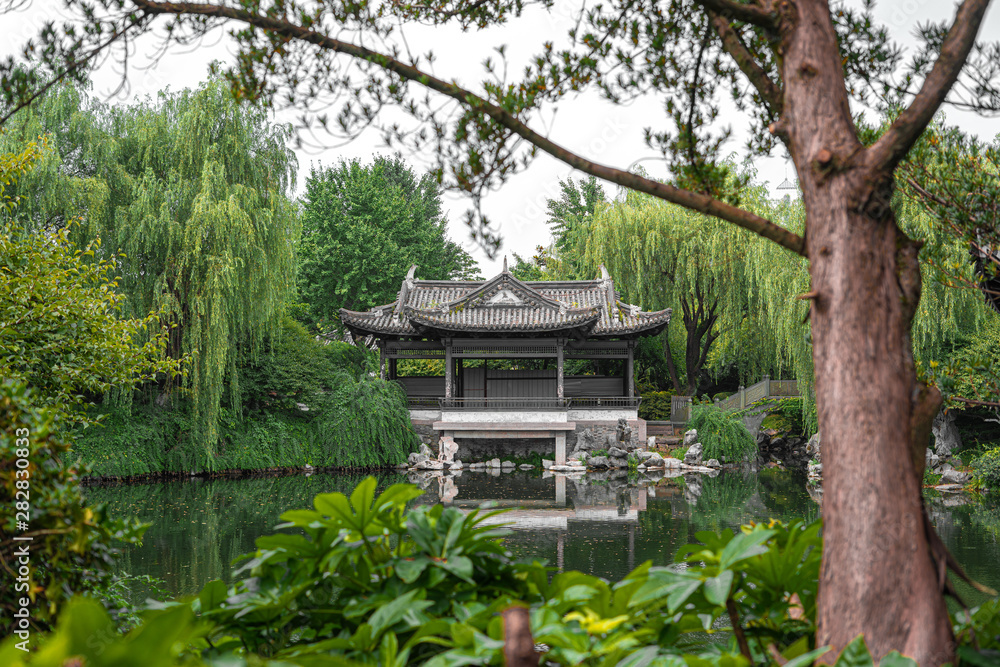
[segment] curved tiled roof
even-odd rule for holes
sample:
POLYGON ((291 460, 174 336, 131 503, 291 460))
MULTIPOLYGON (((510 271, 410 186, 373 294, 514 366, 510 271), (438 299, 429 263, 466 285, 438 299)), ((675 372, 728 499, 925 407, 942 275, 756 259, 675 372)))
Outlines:
POLYGON ((671 311, 643 312, 638 307, 623 303, 602 267, 603 278, 589 281, 520 281, 506 270, 488 281, 426 281, 413 279, 413 269, 403 282, 396 301, 364 312, 340 310, 342 321, 355 335, 373 335, 381 337, 440 337, 452 335, 524 335, 533 333, 552 336, 576 331, 592 338, 632 337, 659 333, 669 322, 671 311))

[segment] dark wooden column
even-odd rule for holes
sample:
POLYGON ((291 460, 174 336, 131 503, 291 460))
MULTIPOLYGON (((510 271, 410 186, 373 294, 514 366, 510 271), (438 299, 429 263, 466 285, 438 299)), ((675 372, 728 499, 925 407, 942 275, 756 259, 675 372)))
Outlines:
POLYGON ((393 380, 397 380, 397 367, 398 359, 395 357, 390 357, 388 360, 388 379, 393 380))
POLYGON ((627 348, 628 352, 626 368, 627 397, 634 397, 634 354, 635 340, 629 340, 627 348))
POLYGON ((557 398, 564 398, 564 339, 558 339, 557 344, 557 398))
POLYGON ((456 385, 455 392, 456 397, 463 397, 465 389, 464 376, 464 359, 460 357, 455 360, 456 369, 455 380, 456 385))
POLYGON ((454 366, 452 352, 452 339, 444 339, 445 351, 445 398, 452 398, 453 394, 453 382, 454 384, 453 369, 454 366))

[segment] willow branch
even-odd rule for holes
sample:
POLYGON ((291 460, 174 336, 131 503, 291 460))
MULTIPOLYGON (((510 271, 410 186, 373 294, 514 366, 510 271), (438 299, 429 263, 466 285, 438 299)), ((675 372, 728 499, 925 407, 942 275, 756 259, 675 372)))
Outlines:
POLYGON ((959 8, 954 21, 942 44, 939 56, 912 102, 895 120, 884 135, 867 150, 869 163, 874 170, 894 169, 901 159, 905 156, 927 126, 955 83, 970 54, 990 0, 965 0, 959 8))
POLYGON ((255 14, 239 8, 187 2, 159 2, 152 0, 132 0, 136 6, 151 15, 190 15, 231 19, 288 38, 310 43, 322 48, 366 61, 454 100, 487 117, 544 152, 580 171, 636 191, 644 193, 704 214, 714 216, 762 236, 799 255, 806 256, 805 244, 802 237, 764 218, 706 195, 655 181, 627 171, 593 162, 565 148, 533 130, 514 114, 455 83, 445 81, 392 57, 365 47, 339 40, 281 19, 255 14))

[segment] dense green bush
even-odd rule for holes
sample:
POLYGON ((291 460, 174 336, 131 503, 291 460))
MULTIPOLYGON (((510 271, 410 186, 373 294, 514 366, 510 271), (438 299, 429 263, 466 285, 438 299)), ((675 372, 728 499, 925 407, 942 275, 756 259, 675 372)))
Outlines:
POLYGON ((80 431, 73 451, 99 475, 128 476, 148 473, 217 470, 251 470, 304 465, 367 468, 398 464, 420 443, 409 422, 405 396, 399 386, 373 377, 375 356, 365 348, 338 342, 319 342, 298 323, 285 317, 279 335, 268 340, 264 348, 255 354, 244 351, 239 386, 229 388, 228 397, 237 407, 221 408, 218 427, 220 438, 214 456, 207 460, 204 447, 194 440, 188 404, 181 398, 162 408, 151 401, 137 401, 125 406, 108 402, 94 413, 101 418, 101 425, 80 431))
POLYGON ((768 409, 769 414, 761 424, 761 429, 772 429, 787 434, 799 436, 806 435, 805 426, 803 418, 803 399, 799 397, 791 397, 778 400, 775 406, 768 409))
POLYGON ((641 401, 638 412, 640 418, 653 421, 669 421, 671 417, 671 407, 673 391, 646 391, 641 396, 641 401))
POLYGON ((1000 447, 996 447, 989 450, 972 460, 972 477, 974 488, 981 490, 987 490, 994 493, 1000 492, 1000 447))
POLYGON ((818 523, 747 527, 742 532, 698 533, 701 543, 684 546, 676 558, 686 568, 640 566, 616 585, 576 571, 557 574, 540 562, 511 562, 500 538, 505 531, 483 524, 496 513, 465 512, 440 505, 406 510, 422 492, 413 485, 394 485, 375 498, 376 481, 369 477, 350 494, 319 494, 312 509, 284 512, 286 532, 257 538, 258 552, 246 557, 240 572, 247 578, 229 587, 219 581, 210 582, 192 602, 166 602, 125 639, 112 632, 95 646, 85 638, 112 627, 100 609, 82 602, 73 605, 54 636, 44 642, 37 660, 17 653, 9 641, 0 650, 2 664, 60 664, 67 656, 80 656, 89 665, 119 664, 151 650, 160 664, 327 664, 432 665, 503 664, 503 611, 513 605, 528 606, 534 640, 549 646, 544 658, 549 664, 588 665, 644 664, 742 667, 747 664, 725 622, 732 618, 737 632, 753 640, 746 659, 767 660, 763 647, 772 644, 792 659, 807 653, 814 629, 815 601, 821 542, 818 523), (796 594, 805 616, 790 618, 790 593, 796 594))
POLYGON ((756 444, 751 434, 739 418, 732 413, 727 413, 710 404, 692 406, 692 416, 687 427, 698 430, 698 437, 703 446, 703 460, 715 458, 721 461, 736 462, 753 460, 757 454, 756 444))
POLYGON ((146 527, 133 520, 110 519, 103 505, 87 506, 77 481, 78 471, 71 466, 66 425, 58 410, 39 407, 42 401, 22 383, 4 379, 0 384, 0 501, 5 509, 0 542, 0 561, 10 568, 0 580, 0 606, 5 636, 14 626, 14 615, 21 597, 30 599, 29 622, 33 631, 48 628, 60 609, 75 593, 99 593, 111 584, 113 567, 118 546, 138 541, 146 527), (30 564, 28 577, 18 582, 19 547, 30 545, 30 564), (31 541, 11 541, 10 536, 29 537, 31 541))

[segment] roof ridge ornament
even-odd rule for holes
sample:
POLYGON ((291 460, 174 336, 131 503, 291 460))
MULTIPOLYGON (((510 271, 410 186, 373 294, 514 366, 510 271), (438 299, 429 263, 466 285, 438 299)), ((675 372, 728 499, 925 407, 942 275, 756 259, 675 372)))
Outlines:
POLYGON ((410 267, 408 271, 406 276, 406 280, 411 281, 415 280, 415 272, 418 267, 418 265, 414 263, 410 267))
POLYGON ((507 257, 508 256, 504 255, 503 262, 503 266, 502 273, 509 273, 508 268, 507 257))
POLYGON ((600 279, 606 281, 610 281, 611 277, 604 264, 599 264, 600 275, 600 279))

